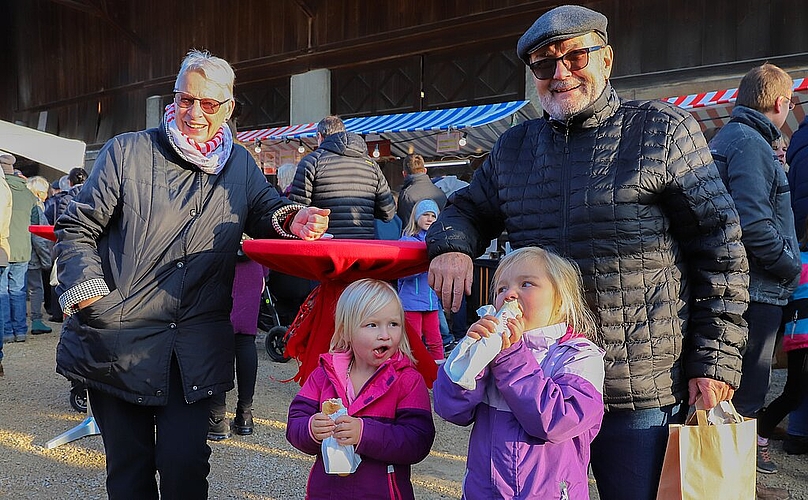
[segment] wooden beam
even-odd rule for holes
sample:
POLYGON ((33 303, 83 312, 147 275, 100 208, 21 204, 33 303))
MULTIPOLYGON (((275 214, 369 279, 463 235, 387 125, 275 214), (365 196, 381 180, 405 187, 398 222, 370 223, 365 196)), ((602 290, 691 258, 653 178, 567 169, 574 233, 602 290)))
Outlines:
POLYGON ((309 18, 315 18, 318 5, 317 0, 294 0, 294 1, 306 15, 309 18))
POLYGON ((51 2, 62 5, 66 7, 86 13, 99 18, 111 26, 117 31, 121 33, 134 45, 143 52, 148 54, 150 51, 148 44, 133 32, 115 20, 109 15, 109 11, 106 0, 99 0, 99 6, 90 0, 86 2, 79 0, 50 0, 51 2))
POLYGON ((417 29, 410 27, 369 36, 317 46, 304 50, 265 57, 234 64, 240 82, 247 83, 266 79, 268 74, 274 77, 288 76, 319 68, 333 69, 360 63, 377 62, 426 53, 434 50, 461 49, 487 42, 498 43, 511 39, 514 43, 538 16, 557 4, 557 2, 543 0, 511 7, 503 8, 464 17, 445 20, 421 26, 417 29))

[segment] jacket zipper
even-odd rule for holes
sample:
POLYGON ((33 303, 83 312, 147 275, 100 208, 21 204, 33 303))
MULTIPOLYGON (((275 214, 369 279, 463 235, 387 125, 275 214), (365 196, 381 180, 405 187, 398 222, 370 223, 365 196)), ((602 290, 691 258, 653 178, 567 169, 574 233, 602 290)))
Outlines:
POLYGON ((569 142, 571 119, 568 119, 565 125, 563 160, 561 164, 561 171, 562 181, 561 185, 562 199, 562 207, 561 242, 563 242, 564 253, 569 254, 568 228, 569 200, 569 195, 570 191, 568 188, 570 182, 569 177, 570 175, 568 165, 570 155, 569 142))
POLYGON ((393 465, 388 465, 387 468, 388 488, 391 500, 395 500, 403 498, 397 484, 396 480, 395 469, 393 465))

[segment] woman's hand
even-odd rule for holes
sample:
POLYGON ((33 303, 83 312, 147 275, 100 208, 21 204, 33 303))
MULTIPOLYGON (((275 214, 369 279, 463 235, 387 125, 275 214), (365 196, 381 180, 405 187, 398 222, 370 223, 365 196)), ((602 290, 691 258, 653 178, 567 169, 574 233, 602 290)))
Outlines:
POLYGON ((77 303, 76 305, 79 310, 91 305, 104 297, 102 296, 96 296, 91 298, 83 300, 77 303))
POLYGON ((328 228, 330 209, 322 209, 314 207, 304 207, 296 213, 294 218, 290 226, 290 232, 303 240, 311 241, 321 238, 328 228))
POLYGON ((336 428, 334 432, 334 436, 340 445, 358 445, 360 438, 362 424, 361 423, 361 419, 347 415, 344 415, 336 419, 336 428))
POLYGON ((329 416, 322 412, 318 412, 310 419, 310 431, 316 440, 321 441, 333 435, 336 425, 334 421, 329 416))

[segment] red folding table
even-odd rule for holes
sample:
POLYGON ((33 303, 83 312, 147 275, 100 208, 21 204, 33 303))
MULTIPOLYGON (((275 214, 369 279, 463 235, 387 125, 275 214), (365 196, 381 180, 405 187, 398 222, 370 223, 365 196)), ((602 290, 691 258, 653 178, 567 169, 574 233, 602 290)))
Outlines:
MULTIPOLYGON (((243 242, 243 251, 254 260, 273 270, 320 282, 318 286, 305 302, 287 334, 286 348, 288 355, 298 360, 300 368, 294 379, 302 384, 315 368, 320 354, 327 352, 334 330, 334 318, 336 303, 342 291, 352 282, 362 278, 372 278, 389 281, 426 271, 428 267, 428 258, 425 244, 421 242, 380 240, 322 239, 314 241, 267 239, 263 240, 247 240, 243 242)), ((408 339, 417 362, 417 367, 430 388, 437 375, 437 366, 427 350, 422 340, 408 333, 408 339)))

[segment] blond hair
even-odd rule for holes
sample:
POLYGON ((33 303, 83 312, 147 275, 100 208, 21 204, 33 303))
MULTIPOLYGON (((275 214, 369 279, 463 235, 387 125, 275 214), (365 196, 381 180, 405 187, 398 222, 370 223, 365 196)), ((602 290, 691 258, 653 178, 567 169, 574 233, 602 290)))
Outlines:
POLYGON ((47 198, 48 190, 50 183, 43 177, 39 176, 35 176, 27 179, 26 184, 28 188, 37 198, 40 206, 42 206, 42 202, 47 198))
POLYGON ((409 218, 405 227, 403 230, 402 234, 408 236, 413 236, 419 233, 420 229, 418 226, 417 218, 415 214, 418 206, 416 203, 412 208, 409 218))
POLYGON ((351 348, 353 335, 367 318, 373 315, 392 302, 395 302, 399 311, 399 320, 401 325, 402 335, 398 350, 415 362, 405 330, 405 324, 404 311, 396 290, 389 284, 380 280, 366 278, 357 281, 349 285, 341 294, 336 305, 335 322, 335 330, 330 345, 330 352, 349 352, 351 348))
POLYGON ((747 72, 740 82, 735 105, 741 105, 764 113, 774 110, 777 99, 782 96, 787 98, 792 95, 793 80, 784 70, 770 63, 766 63, 747 72))
POLYGON ((583 291, 583 282, 579 268, 576 263, 540 247, 524 247, 508 254, 499 263, 491 282, 492 287, 490 292, 493 300, 496 295, 497 284, 502 274, 507 270, 515 266, 524 265, 533 267, 543 266, 549 280, 553 286, 555 302, 550 324, 565 323, 576 332, 584 334, 592 341, 597 341, 599 337, 599 332, 594 315, 586 303, 583 291))

